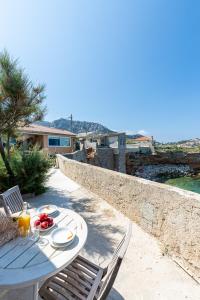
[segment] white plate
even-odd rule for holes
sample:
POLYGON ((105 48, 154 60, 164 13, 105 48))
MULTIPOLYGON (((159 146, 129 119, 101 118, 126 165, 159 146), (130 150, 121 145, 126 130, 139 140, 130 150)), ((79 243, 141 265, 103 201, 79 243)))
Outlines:
POLYGON ((40 230, 39 228, 40 232, 46 232, 53 228, 55 226, 55 222, 54 221, 53 225, 45 229, 40 228, 40 230))
POLYGON ((56 229, 51 233, 51 239, 54 245, 60 246, 65 245, 74 240, 75 234, 73 230, 69 229, 66 227, 61 227, 56 229), (68 237, 69 233, 71 233, 71 237, 69 239, 68 237))
POLYGON ((52 240, 50 242, 51 246, 55 248, 61 248, 62 249, 67 247, 73 243, 74 239, 74 238, 69 242, 68 242, 65 244, 59 245, 55 244, 52 240))
POLYGON ((37 210, 38 214, 45 213, 49 215, 51 215, 55 213, 55 211, 56 213, 58 209, 56 205, 46 205, 39 207, 37 210))

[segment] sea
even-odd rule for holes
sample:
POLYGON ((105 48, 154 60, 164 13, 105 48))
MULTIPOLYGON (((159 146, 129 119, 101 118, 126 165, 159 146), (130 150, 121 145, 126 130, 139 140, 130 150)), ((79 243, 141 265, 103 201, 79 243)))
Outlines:
POLYGON ((165 184, 167 184, 181 188, 187 190, 198 193, 200 194, 200 175, 195 175, 197 176, 187 177, 181 177, 177 178, 169 179, 165 181, 165 184))

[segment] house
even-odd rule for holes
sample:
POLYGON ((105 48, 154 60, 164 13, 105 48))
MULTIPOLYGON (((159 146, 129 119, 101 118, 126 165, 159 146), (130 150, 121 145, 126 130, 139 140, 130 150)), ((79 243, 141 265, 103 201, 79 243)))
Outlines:
MULTIPOLYGON (((92 132, 87 133, 80 133, 76 136, 80 143, 80 151, 87 151, 88 156, 86 157, 90 158, 94 157, 94 159, 90 161, 89 160, 86 162, 105 168, 118 171, 124 173, 126 172, 126 163, 125 158, 126 140, 125 133, 121 132, 100 133, 92 132)), ((81 161, 83 161, 82 156, 81 157, 81 161)))
POLYGON ((138 136, 140 137, 133 138, 132 141, 137 143, 138 142, 153 142, 153 137, 151 136, 152 137, 146 136, 138 136))
POLYGON ((24 144, 25 143, 33 145, 37 145, 47 153, 50 154, 61 154, 70 153, 74 151, 75 143, 75 139, 76 135, 74 133, 64 130, 51 127, 43 126, 36 124, 31 124, 31 125, 24 127, 17 128, 20 134, 20 139, 22 139, 24 144))
POLYGON ((77 137, 78 139, 85 148, 89 148, 91 147, 95 149, 98 148, 102 148, 107 147, 115 149, 117 149, 121 146, 124 146, 125 148, 125 133, 120 132, 102 133, 89 132, 87 133, 81 133, 77 134, 77 137))
POLYGON ((134 136, 127 136, 127 140, 126 151, 127 153, 132 152, 144 154, 153 154, 155 153, 153 136, 149 137, 149 136, 136 135, 134 136))

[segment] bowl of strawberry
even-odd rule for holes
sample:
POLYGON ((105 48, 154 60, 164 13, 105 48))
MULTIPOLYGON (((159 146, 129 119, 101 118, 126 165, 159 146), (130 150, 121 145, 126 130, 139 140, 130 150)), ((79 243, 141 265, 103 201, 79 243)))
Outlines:
POLYGON ((53 228, 54 222, 53 218, 48 216, 48 214, 43 213, 39 215, 37 220, 34 221, 34 226, 35 228, 39 228, 41 231, 45 231, 51 228, 52 226, 53 228))

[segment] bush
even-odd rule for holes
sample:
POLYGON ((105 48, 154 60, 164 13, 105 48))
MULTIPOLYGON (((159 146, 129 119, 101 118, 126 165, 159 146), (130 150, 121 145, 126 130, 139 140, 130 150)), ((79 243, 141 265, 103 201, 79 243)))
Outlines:
MULTIPOLYGON (((20 189, 22 193, 32 193, 39 194, 45 191, 45 183, 48 178, 48 171, 51 167, 51 163, 47 156, 43 152, 39 150, 35 148, 31 151, 15 150, 12 154, 10 160, 11 167, 14 173, 15 177, 15 184, 19 185, 20 189)), ((7 174, 4 166, 2 161, 0 159, 0 191, 4 191, 9 188, 10 188, 7 174)))

